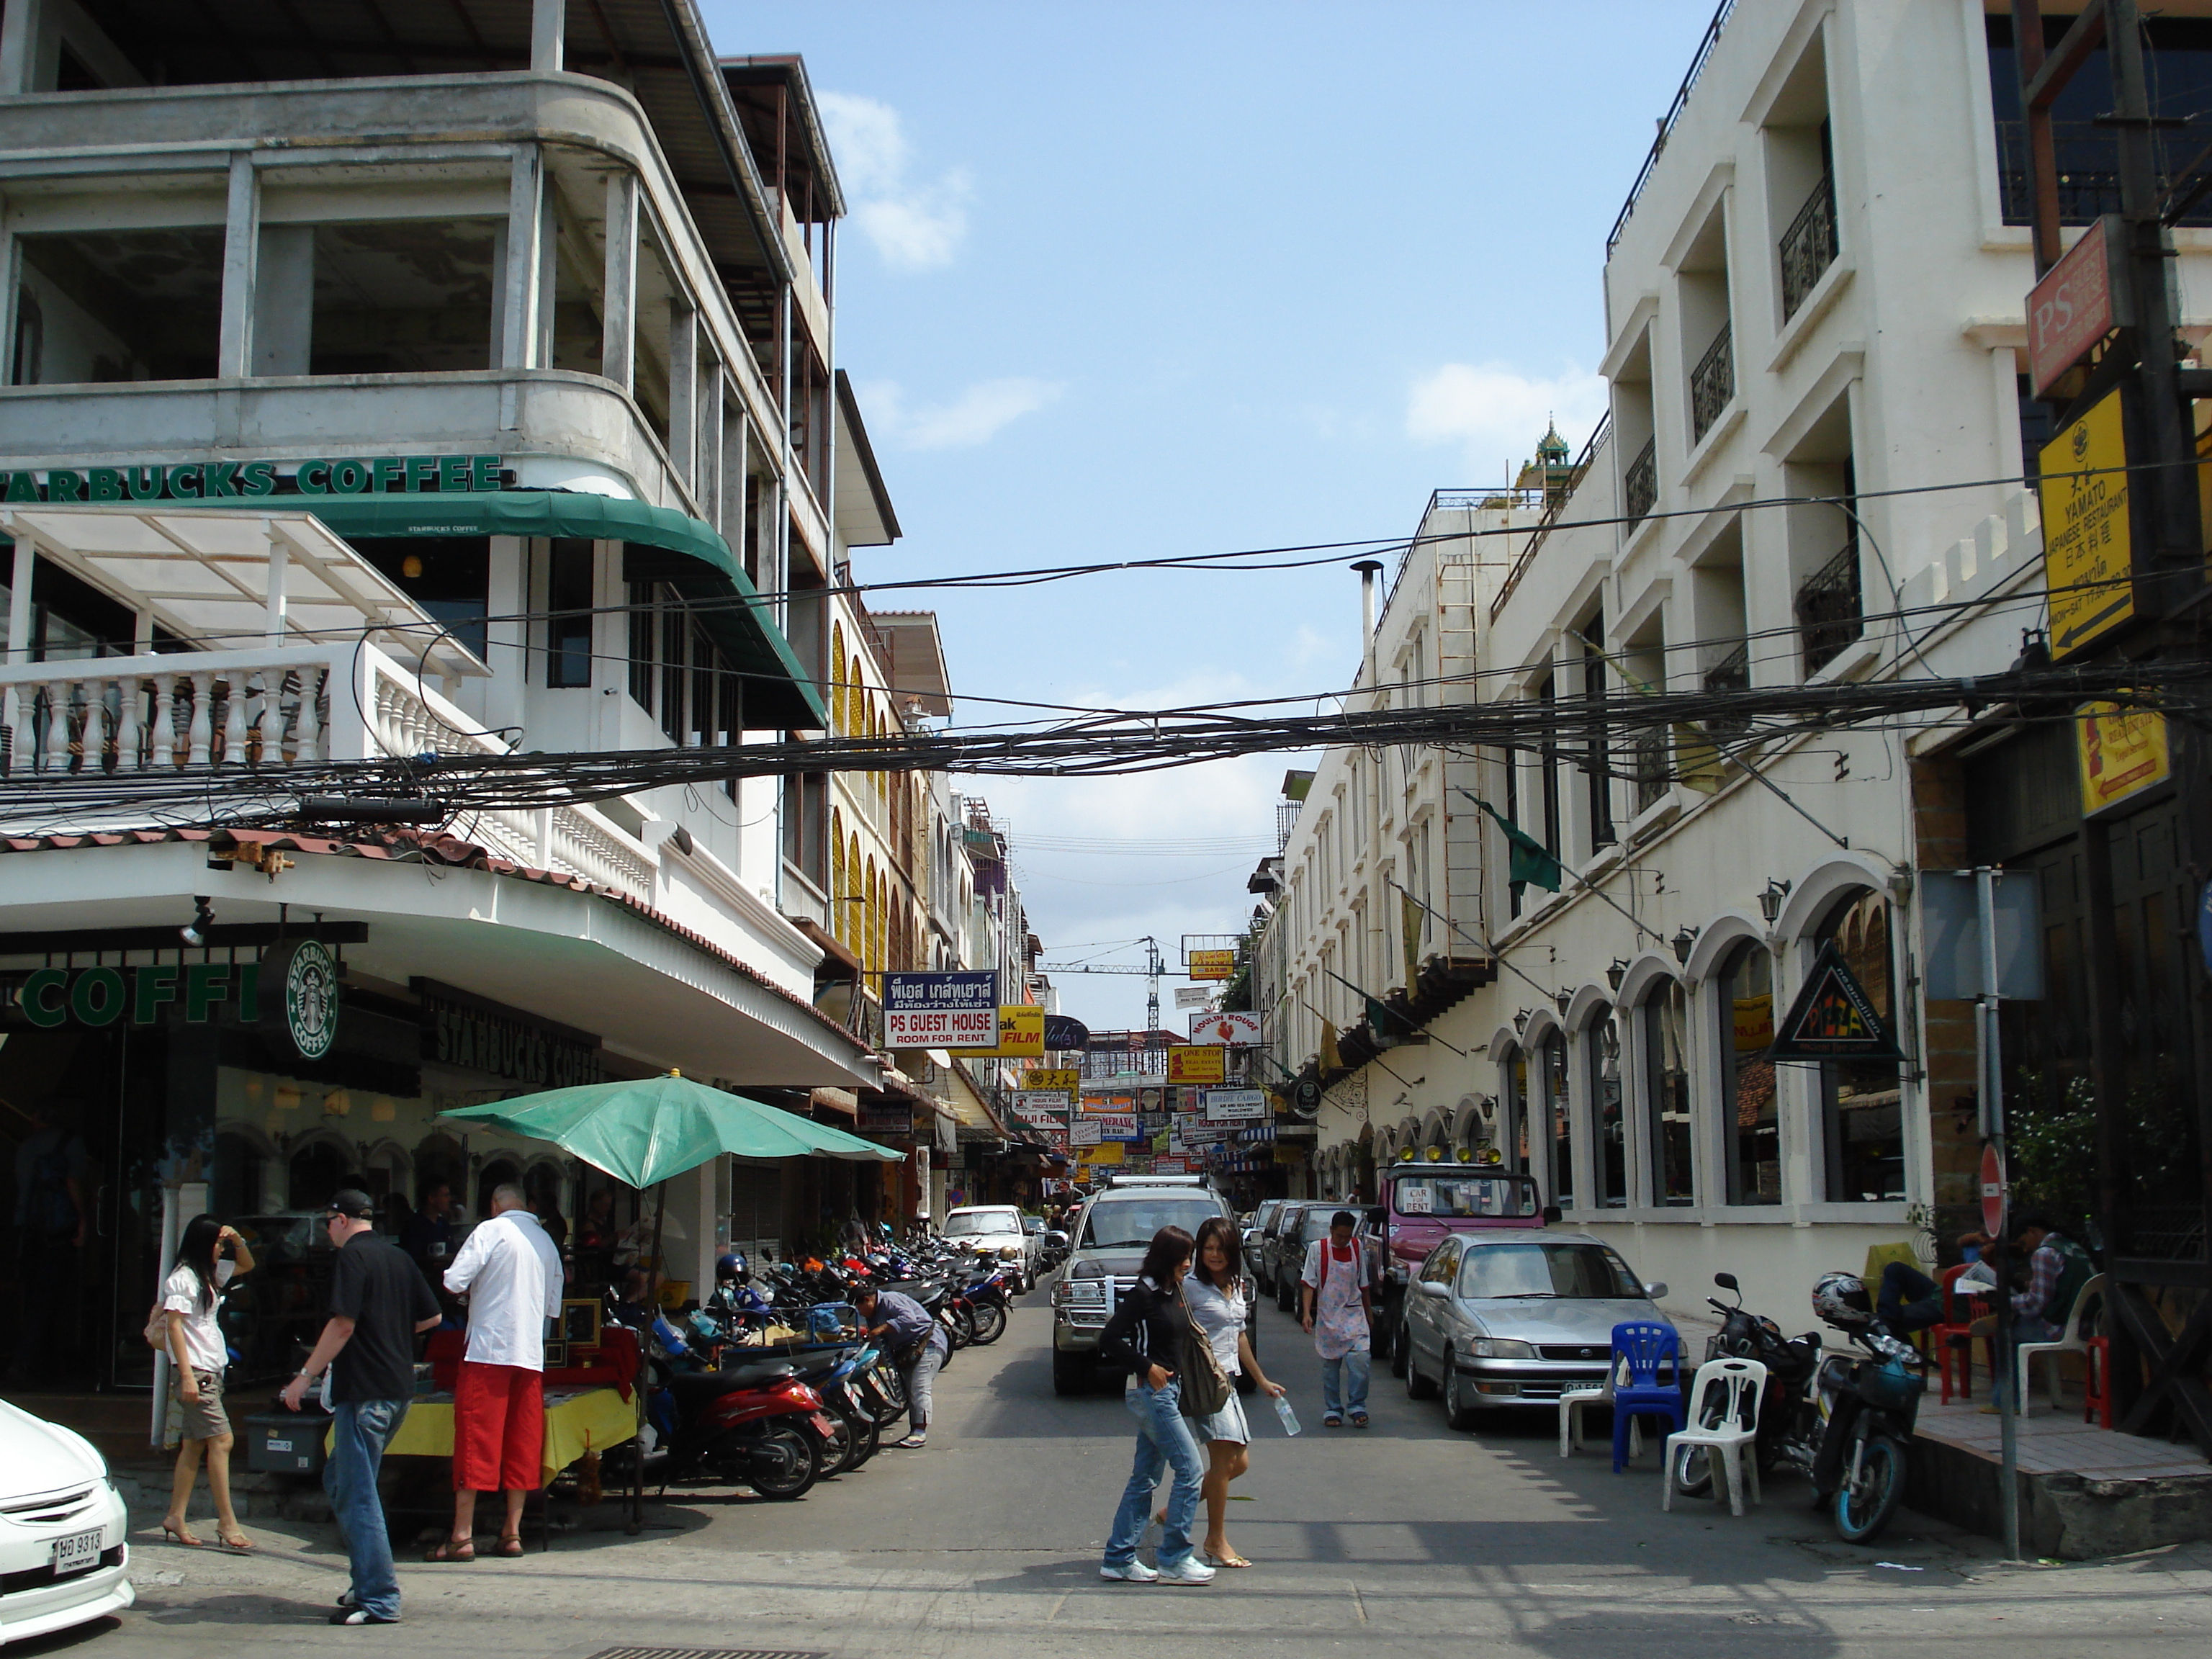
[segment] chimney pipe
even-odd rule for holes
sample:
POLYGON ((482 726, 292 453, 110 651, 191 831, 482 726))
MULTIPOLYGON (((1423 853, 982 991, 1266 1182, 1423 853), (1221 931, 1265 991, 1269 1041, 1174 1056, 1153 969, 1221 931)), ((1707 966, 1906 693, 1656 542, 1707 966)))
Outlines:
POLYGON ((1376 597, 1377 580, 1385 567, 1379 561, 1368 559, 1354 562, 1350 568, 1361 574, 1362 616, 1362 666, 1367 670, 1371 690, 1372 645, 1376 625, 1376 597))

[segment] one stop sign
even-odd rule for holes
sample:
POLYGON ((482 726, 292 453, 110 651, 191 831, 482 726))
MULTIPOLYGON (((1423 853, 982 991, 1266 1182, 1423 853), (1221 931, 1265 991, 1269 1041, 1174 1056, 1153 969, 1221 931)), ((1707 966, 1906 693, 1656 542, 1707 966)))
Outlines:
POLYGON ((1993 1144, 1984 1146, 1979 1174, 1984 1231, 1995 1238, 2002 1239, 2006 1214, 2006 1198, 2004 1169, 1996 1147, 1993 1144))

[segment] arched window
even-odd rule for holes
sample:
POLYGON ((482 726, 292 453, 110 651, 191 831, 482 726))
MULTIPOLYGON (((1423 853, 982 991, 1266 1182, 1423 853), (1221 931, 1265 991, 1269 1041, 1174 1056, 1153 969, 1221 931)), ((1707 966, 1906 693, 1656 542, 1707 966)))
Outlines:
POLYGON ((1507 1048, 1500 1064, 1502 1119, 1498 1134, 1501 1153, 1510 1168, 1525 1172, 1528 1166, 1528 1103, 1529 1099, 1528 1054, 1518 1044, 1507 1048))
POLYGON ((842 623, 833 624, 833 630, 829 672, 833 683, 830 688, 830 710, 834 726, 841 736, 849 732, 847 691, 843 684, 844 639, 842 623))
POLYGON ((1782 1196, 1778 1114, 1774 1064, 1762 1056, 1772 1042, 1775 1020, 1771 954, 1762 944, 1746 940, 1730 955, 1718 980, 1717 1012, 1723 1121, 1727 1125, 1727 1198, 1731 1205, 1779 1204, 1782 1196))
POLYGON ((342 1146, 320 1139, 298 1149, 289 1159, 287 1209, 317 1212, 325 1207, 329 1200, 346 1182, 351 1169, 351 1158, 342 1146))
POLYGON ((848 835, 846 868, 846 885, 838 907, 841 913, 839 935, 858 957, 863 954, 866 921, 864 874, 857 830, 848 835))
POLYGON ((1623 1112, 1620 1037, 1615 1012, 1609 1006, 1595 1011, 1583 1033, 1586 1075, 1589 1096, 1598 1205, 1607 1207, 1625 1207, 1627 1203, 1628 1182, 1626 1124, 1623 1112))
POLYGON ((845 928, 842 908, 837 902, 844 891, 846 882, 846 855, 841 809, 833 809, 831 816, 830 890, 830 925, 833 936, 842 939, 845 928))
POLYGON ((1695 1203, 1687 1052, 1688 1025, 1686 994, 1680 981, 1668 977, 1655 986, 1641 1005, 1642 1095, 1650 1152, 1650 1202, 1655 1206, 1686 1206, 1695 1203))
MULTIPOLYGON (((1824 1061, 1818 1066, 1826 1198, 1837 1202, 1902 1200, 1905 1197, 1901 1101, 1901 1068, 1896 1061, 1824 1061)), ((1846 969, 1861 987, 1886 1025, 1893 1025, 1894 1000, 1891 990, 1890 906, 1882 894, 1869 889, 1849 894, 1833 906, 1814 936, 1817 944, 1833 942, 1846 969)))
POLYGON ((511 1156, 501 1154, 487 1161, 480 1171, 477 1185, 476 1206, 470 1219, 481 1220, 489 1217, 492 1212, 492 1194, 501 1184, 521 1185, 521 1172, 520 1163, 511 1156))
POLYGON ((1538 1083, 1541 1091, 1539 1152, 1544 1162, 1544 1183, 1547 1201, 1564 1209, 1575 1205, 1571 1121, 1568 1088, 1567 1046, 1565 1034, 1555 1030, 1538 1046, 1538 1083))

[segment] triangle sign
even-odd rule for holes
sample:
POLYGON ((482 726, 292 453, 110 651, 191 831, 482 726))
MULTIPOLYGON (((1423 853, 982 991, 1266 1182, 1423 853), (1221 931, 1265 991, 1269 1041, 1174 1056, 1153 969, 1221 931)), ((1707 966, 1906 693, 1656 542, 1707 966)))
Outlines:
POLYGON ((1780 1025, 1765 1057, 1777 1061, 1901 1060, 1903 1057, 1894 1036, 1831 940, 1823 945, 1804 983, 1780 1025))

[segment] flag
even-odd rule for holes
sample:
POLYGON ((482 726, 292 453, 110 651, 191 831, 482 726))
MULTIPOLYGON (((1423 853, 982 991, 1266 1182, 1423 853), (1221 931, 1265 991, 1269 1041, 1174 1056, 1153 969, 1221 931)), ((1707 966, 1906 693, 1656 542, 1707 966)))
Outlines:
POLYGON ((1321 1028, 1319 1054, 1319 1068, 1323 1073, 1343 1070, 1343 1064, 1337 1050, 1336 1034, 1333 1024, 1324 1019, 1321 1028))
POLYGON ((1424 910, 1411 894, 1401 888, 1401 931, 1404 952, 1406 988, 1409 996, 1414 994, 1419 971, 1419 952, 1425 920, 1424 910))
POLYGON ((1508 838, 1510 848, 1509 880, 1517 883, 1527 882, 1553 892, 1559 891, 1563 868, 1558 858, 1486 800, 1468 793, 1468 797, 1496 822, 1508 838))
POLYGON ((1363 1003, 1363 1015, 1371 1033, 1379 1037, 1386 1035, 1386 1023, 1410 1032, 1419 1029, 1413 1021, 1389 1008, 1387 1004, 1366 993, 1358 986, 1325 968, 1324 972, 1356 994, 1363 1003))

